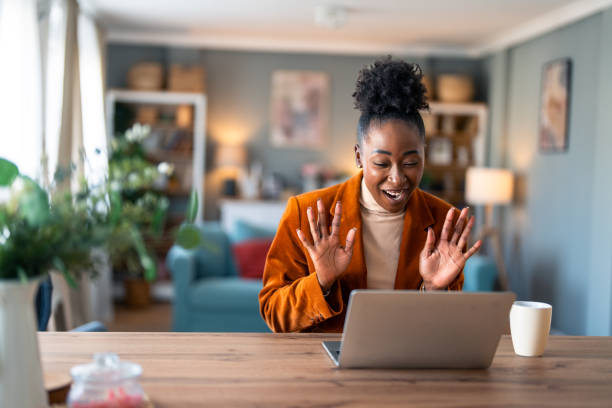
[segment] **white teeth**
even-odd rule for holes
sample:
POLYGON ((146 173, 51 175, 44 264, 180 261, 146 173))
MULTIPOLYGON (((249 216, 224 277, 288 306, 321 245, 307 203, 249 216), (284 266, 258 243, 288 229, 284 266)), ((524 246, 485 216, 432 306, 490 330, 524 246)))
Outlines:
POLYGON ((396 191, 383 190, 386 195, 390 198, 394 200, 400 200, 403 196, 403 192, 402 190, 396 191))

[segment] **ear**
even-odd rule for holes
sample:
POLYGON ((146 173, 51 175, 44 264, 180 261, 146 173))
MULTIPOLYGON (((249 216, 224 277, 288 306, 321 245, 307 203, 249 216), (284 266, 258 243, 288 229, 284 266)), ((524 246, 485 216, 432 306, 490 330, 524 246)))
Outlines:
POLYGON ((363 166, 362 158, 361 153, 361 149, 359 145, 360 144, 355 144, 354 149, 355 157, 355 161, 356 165, 358 168, 362 168, 363 166))

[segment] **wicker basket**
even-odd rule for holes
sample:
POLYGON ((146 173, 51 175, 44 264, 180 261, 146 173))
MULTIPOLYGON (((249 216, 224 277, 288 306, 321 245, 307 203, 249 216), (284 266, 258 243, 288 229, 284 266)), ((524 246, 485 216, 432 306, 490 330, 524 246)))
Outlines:
POLYGON ((181 92, 190 92, 205 93, 205 72, 203 67, 199 66, 193 66, 189 67, 173 64, 170 68, 168 78, 168 88, 170 91, 181 92))
POLYGON ((161 63, 147 62, 143 62, 135 64, 131 67, 128 73, 128 86, 130 89, 141 90, 158 90, 162 89, 163 81, 163 69, 161 63))
POLYGON ((439 100, 443 102, 456 103, 471 101, 474 95, 474 86, 472 78, 465 75, 458 75, 447 74, 438 76, 437 81, 437 95, 439 100))

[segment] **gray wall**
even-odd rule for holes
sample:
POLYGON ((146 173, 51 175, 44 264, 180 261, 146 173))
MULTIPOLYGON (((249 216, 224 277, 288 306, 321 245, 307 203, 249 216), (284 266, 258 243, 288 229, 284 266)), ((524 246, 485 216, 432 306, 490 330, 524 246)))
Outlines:
POLYGON ((612 88, 608 77, 612 69, 612 11, 606 11, 491 56, 486 63, 490 81, 489 96, 492 103, 491 147, 489 161, 493 165, 510 167, 517 175, 517 196, 514 205, 503 212, 503 223, 505 254, 511 286, 520 299, 550 302, 553 306, 553 327, 569 334, 611 335, 612 217, 610 213, 612 161, 608 158, 612 151, 612 122, 608 111, 612 105, 612 88), (572 76, 569 127, 569 150, 564 153, 542 153, 538 151, 539 100, 543 65, 549 61, 567 57, 572 59, 572 76))
MULTIPOLYGON (((240 138, 248 146, 250 159, 263 162, 266 173, 276 172, 284 176, 288 183, 298 188, 300 184, 300 170, 303 163, 314 162, 330 165, 337 170, 348 171, 353 169, 353 151, 358 113, 353 107, 352 95, 358 71, 364 66, 372 62, 376 57, 359 57, 309 54, 289 54, 204 50, 120 45, 112 44, 108 47, 107 60, 108 86, 112 88, 126 87, 126 77, 130 66, 139 61, 157 61, 167 64, 175 63, 202 64, 206 71, 208 107, 207 128, 207 167, 205 216, 209 219, 218 217, 216 205, 221 179, 212 169, 215 145, 229 135, 240 138), (272 72, 279 69, 302 70, 320 70, 328 73, 330 77, 330 117, 328 142, 324 149, 316 150, 276 148, 269 144, 269 119, 270 81, 272 72)), ((487 94, 483 60, 465 59, 429 59, 404 57, 408 60, 420 63, 426 72, 434 77, 439 73, 466 73, 475 78, 477 100, 484 100, 487 94)))

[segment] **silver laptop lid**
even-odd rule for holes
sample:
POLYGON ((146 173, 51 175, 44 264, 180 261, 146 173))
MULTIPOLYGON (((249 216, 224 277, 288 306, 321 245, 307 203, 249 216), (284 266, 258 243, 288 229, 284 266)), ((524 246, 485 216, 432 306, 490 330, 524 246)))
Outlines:
POLYGON ((507 326, 509 311, 516 296, 510 292, 485 292, 477 293, 455 292, 426 292, 395 290, 355 290, 351 294, 343 333, 339 367, 438 368, 484 368, 490 366, 501 335, 507 326))

